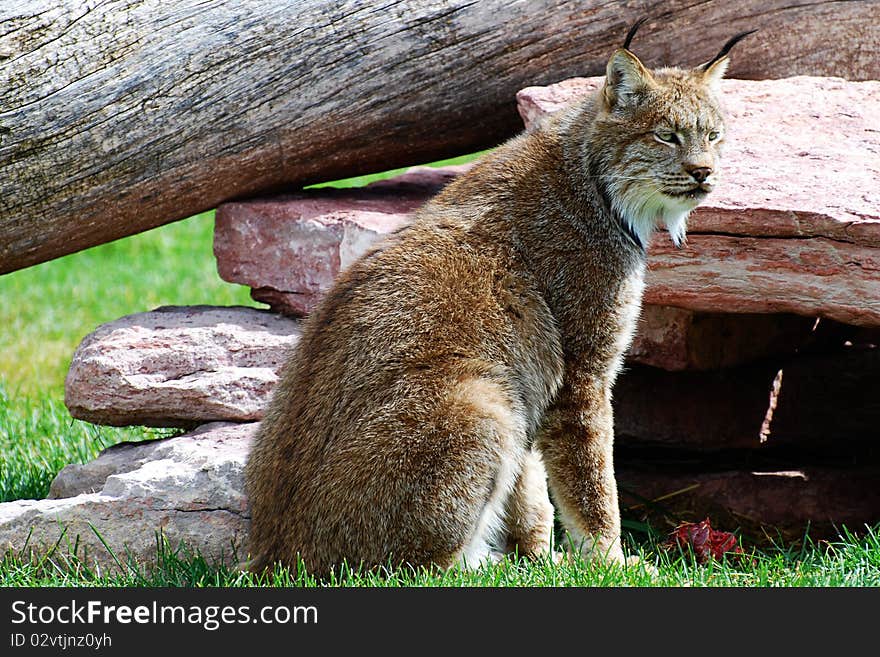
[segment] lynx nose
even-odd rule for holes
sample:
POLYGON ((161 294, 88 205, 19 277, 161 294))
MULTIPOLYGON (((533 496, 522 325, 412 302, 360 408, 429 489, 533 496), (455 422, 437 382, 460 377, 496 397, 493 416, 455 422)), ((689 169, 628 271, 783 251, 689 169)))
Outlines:
POLYGON ((691 167, 687 168, 688 173, 699 183, 705 182, 707 178, 711 175, 712 171, 710 167, 701 166, 699 167, 691 167))

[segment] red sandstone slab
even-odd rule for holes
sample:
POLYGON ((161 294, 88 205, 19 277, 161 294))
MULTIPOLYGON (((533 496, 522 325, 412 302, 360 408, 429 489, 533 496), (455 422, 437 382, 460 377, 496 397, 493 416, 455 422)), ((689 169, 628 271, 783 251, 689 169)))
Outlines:
POLYGON ((362 253, 372 241, 406 223, 410 214, 434 195, 466 166, 451 166, 441 168, 417 167, 389 181, 381 181, 359 189, 322 189, 268 198, 226 203, 219 206, 216 215, 214 248, 219 274, 224 280, 250 286, 254 298, 285 314, 299 316, 308 313, 339 272, 362 253))
POLYGON ((802 239, 735 236, 705 233, 689 234, 687 247, 678 250, 667 241, 655 240, 651 247, 645 297, 646 303, 675 305, 702 312, 793 313, 823 317, 851 324, 869 326, 880 326, 880 248, 816 237, 802 239))
MULTIPOLYGON (((722 183, 690 219, 688 247, 676 251, 660 233, 651 245, 645 302, 674 305, 700 311, 741 312, 792 312, 825 317, 857 325, 880 326, 880 209, 880 81, 852 82, 837 78, 801 77, 768 81, 724 80, 723 97, 729 119, 729 137, 724 156, 722 183)), ((552 86, 527 88, 518 93, 519 110, 529 126, 601 84, 601 78, 568 80, 552 86)))

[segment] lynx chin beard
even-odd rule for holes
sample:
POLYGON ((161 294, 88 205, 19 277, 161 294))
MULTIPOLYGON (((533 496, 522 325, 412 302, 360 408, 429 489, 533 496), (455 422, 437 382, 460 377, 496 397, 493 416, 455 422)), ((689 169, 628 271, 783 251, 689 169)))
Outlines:
POLYGON ((661 226, 667 230, 674 245, 680 249, 686 242, 687 220, 690 214, 708 195, 714 188, 714 182, 707 181, 701 184, 681 190, 675 189, 657 189, 655 182, 642 185, 629 185, 622 189, 617 189, 615 183, 609 184, 612 207, 615 213, 623 220, 638 239, 643 248, 647 248, 654 231, 661 226))

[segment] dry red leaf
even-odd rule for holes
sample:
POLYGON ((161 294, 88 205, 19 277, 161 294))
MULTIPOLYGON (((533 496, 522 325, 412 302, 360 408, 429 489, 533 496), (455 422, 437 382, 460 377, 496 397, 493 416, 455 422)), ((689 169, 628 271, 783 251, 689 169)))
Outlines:
POLYGON ((733 533, 713 529, 708 518, 698 523, 685 522, 677 526, 663 545, 668 548, 690 548, 693 552, 698 563, 702 564, 707 563, 710 559, 721 560, 726 554, 728 558, 745 554, 736 537, 733 533))

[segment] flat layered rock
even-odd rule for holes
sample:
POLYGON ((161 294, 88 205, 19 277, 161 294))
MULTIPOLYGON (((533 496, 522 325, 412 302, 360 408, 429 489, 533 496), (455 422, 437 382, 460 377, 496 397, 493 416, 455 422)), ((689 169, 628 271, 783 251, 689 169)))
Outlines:
POLYGON ((52 483, 52 499, 15 501, 0 504, 0 554, 11 551, 24 557, 42 557, 52 550, 54 559, 61 560, 73 553, 90 567, 114 568, 118 562, 125 566, 130 559, 145 565, 156 565, 157 535, 162 536, 173 551, 182 547, 198 552, 209 561, 234 564, 245 556, 243 551, 250 521, 244 489, 243 471, 251 438, 258 424, 234 424, 212 423, 178 437, 140 443, 125 443, 109 448, 89 464, 66 466, 52 483))
MULTIPOLYGON (((616 429, 621 444, 643 444, 717 450, 785 445, 824 446, 869 440, 880 425, 880 403, 874 392, 880 388, 880 354, 877 331, 855 331, 839 325, 813 332, 814 320, 797 316, 697 315, 680 309, 647 306, 629 363, 617 380, 614 397, 616 429), (753 364, 736 364, 747 355, 766 357, 753 364), (801 344, 817 353, 792 353, 801 344), (862 340, 852 348, 843 345, 862 340)), ((258 310, 195 307, 167 309, 130 316, 104 326, 86 338, 75 354, 66 383, 66 400, 75 416, 98 424, 172 426, 192 426, 207 421, 260 420, 288 351, 299 335, 299 322, 258 310)))
POLYGON ((226 281, 251 286, 254 300, 267 303, 276 311, 295 316, 307 314, 330 286, 338 273, 363 253, 373 241, 407 223, 411 214, 468 166, 449 166, 444 168, 417 167, 389 181, 382 181, 357 189, 323 189, 267 198, 221 204, 216 211, 214 246, 219 275, 226 281))
POLYGON ((100 424, 187 427, 218 420, 249 421, 260 418, 288 349, 297 342, 300 332, 299 322, 268 311, 239 307, 194 306, 190 307, 169 307, 128 316, 101 326, 85 338, 74 353, 65 384, 65 402, 73 417, 100 424))
MULTIPOLYGON (((290 348, 296 344, 300 334, 300 321, 252 308, 170 307, 128 316, 104 325, 85 338, 75 352, 65 384, 65 401, 73 417, 99 424, 191 427, 208 421, 252 421, 261 419, 290 348)), ((699 315, 682 309, 646 306, 628 361, 672 370, 715 369, 772 354, 790 353, 812 334, 813 320, 796 316, 760 315, 699 315)), ((654 418, 658 423, 634 434, 666 435, 669 426, 678 427, 674 418, 661 417, 665 409, 640 408, 625 411, 625 427, 654 418)), ((615 397, 621 404, 632 405, 643 396, 648 401, 664 397, 664 393, 644 392, 637 374, 626 374, 618 390, 634 389, 632 395, 618 392, 615 397)), ((752 404, 765 393, 763 384, 737 390, 737 400, 750 391, 752 404)), ((710 386, 693 394, 716 389, 717 402, 726 403, 727 391, 710 386)), ((661 384, 664 390, 677 390, 684 379, 661 384)), ((673 402, 667 411, 682 408, 673 402)), ((683 434, 690 441, 692 431, 683 434)), ((840 343, 846 336, 835 336, 840 343)))
MULTIPOLYGON (((824 317, 862 326, 880 326, 880 138, 876 117, 880 115, 880 81, 850 82, 839 78, 798 77, 776 80, 754 81, 724 80, 723 99, 729 118, 729 137, 725 148, 722 183, 690 217, 687 247, 677 250, 659 233, 651 245, 645 302, 702 311, 763 313, 782 312, 824 317)), ((601 84, 602 78, 571 79, 552 86, 523 89, 517 96, 520 113, 530 126, 601 84)))

